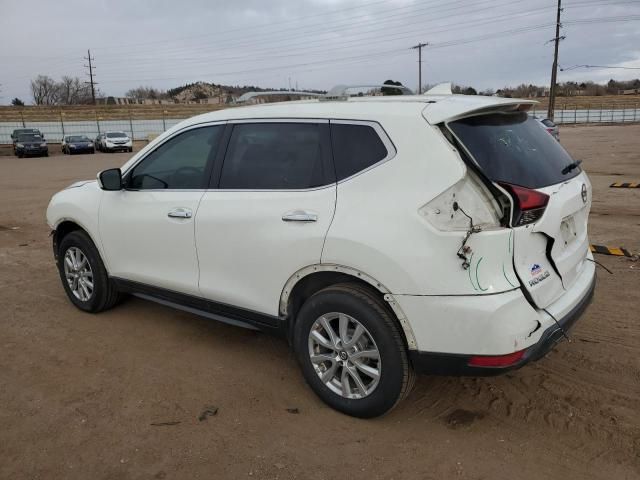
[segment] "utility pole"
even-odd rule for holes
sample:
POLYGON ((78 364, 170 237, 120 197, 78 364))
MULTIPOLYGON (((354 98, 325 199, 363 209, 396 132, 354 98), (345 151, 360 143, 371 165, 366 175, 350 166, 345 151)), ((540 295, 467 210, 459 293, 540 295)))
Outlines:
POLYGON ((84 82, 86 83, 90 83, 91 87, 92 101, 93 105, 96 105, 95 90, 95 86, 97 84, 94 80, 94 75, 93 71, 95 67, 92 64, 92 60, 96 59, 91 57, 90 50, 88 50, 88 56, 83 58, 88 61, 88 65, 84 66, 89 69, 89 74, 90 82, 84 82))
POLYGON ((418 58, 419 56, 418 62, 419 66, 418 71, 418 94, 420 95, 422 92, 422 48, 428 46, 428 43, 420 43, 416 45, 411 47, 411 49, 417 49, 418 51, 418 58))
POLYGON ((557 76, 558 62, 559 42, 565 38, 560 36, 561 21, 561 14, 562 10, 561 5, 561 0, 558 0, 557 11, 557 16, 554 44, 554 58, 551 75, 551 79, 547 117, 553 121, 554 117, 557 76))

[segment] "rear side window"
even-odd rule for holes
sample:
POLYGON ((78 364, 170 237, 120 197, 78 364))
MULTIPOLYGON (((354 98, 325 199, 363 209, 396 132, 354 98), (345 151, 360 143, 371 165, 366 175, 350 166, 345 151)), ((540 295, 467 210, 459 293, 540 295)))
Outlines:
POLYGON ((573 160, 566 150, 533 119, 524 112, 483 115, 463 119, 449 123, 449 127, 470 152, 489 179, 495 182, 505 182, 529 188, 541 188, 562 182, 578 175, 581 170, 576 168, 563 171, 573 160))
POLYGON ((267 189, 271 190, 304 189, 317 187, 330 183, 325 160, 327 152, 324 140, 326 133, 327 124, 306 123, 249 123, 234 125, 222 168, 219 189, 267 189))
POLYGON ((331 131, 333 154, 337 179, 339 181, 366 169, 387 157, 388 151, 375 129, 370 125, 331 123, 331 131))

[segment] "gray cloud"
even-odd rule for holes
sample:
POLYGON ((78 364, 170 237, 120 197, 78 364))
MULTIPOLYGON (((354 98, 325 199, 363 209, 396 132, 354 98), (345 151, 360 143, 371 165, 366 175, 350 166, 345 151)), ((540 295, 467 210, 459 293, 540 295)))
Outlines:
MULTIPOLYGON (((176 0, 106 0, 95 2, 33 0, 27 3, 10 0, 3 3, 0 22, 1 102, 6 104, 15 96, 30 100, 28 83, 36 74, 83 76, 85 51, 91 47, 101 91, 115 96, 141 84, 165 88, 200 80, 229 84, 250 84, 271 87, 286 87, 289 78, 301 88, 328 88, 337 83, 381 82, 390 77, 415 88, 417 84, 417 54, 408 47, 424 40, 432 45, 424 50, 423 83, 450 81, 483 89, 523 83, 547 84, 552 60, 552 46, 546 42, 554 36, 555 0, 329 0, 238 0, 232 1, 176 0)), ((606 0, 565 0, 561 65, 640 66, 640 1, 606 0), (571 23, 591 19, 602 20, 615 17, 629 20, 606 23, 571 23)), ((561 73, 559 80, 608 80, 640 77, 640 70, 578 69, 561 73)))

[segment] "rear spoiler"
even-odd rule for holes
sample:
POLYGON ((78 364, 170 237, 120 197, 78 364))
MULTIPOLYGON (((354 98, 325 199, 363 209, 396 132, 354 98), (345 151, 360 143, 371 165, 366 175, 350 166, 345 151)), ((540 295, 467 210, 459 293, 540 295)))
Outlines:
POLYGON ((510 111, 526 111, 539 102, 532 100, 502 98, 481 96, 475 97, 468 95, 454 95, 443 98, 436 98, 434 102, 427 105, 422 113, 423 117, 432 125, 455 120, 464 117, 477 114, 510 111))

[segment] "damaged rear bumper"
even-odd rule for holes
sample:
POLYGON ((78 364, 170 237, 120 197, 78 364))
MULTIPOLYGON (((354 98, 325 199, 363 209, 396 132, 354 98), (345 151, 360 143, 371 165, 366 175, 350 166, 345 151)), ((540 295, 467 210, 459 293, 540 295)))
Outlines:
MULTIPOLYGON (((581 298, 567 311, 560 317, 556 316, 557 324, 554 320, 552 325, 546 328, 535 343, 515 353, 522 352, 513 363, 502 366, 476 366, 470 363, 482 355, 437 353, 413 350, 409 352, 410 359, 416 372, 424 374, 460 376, 489 376, 496 375, 519 368, 530 362, 540 360, 561 341, 585 311, 593 299, 596 283, 595 271, 587 281, 586 289, 581 292, 581 298)), ((508 357, 508 353, 502 357, 508 357)))

